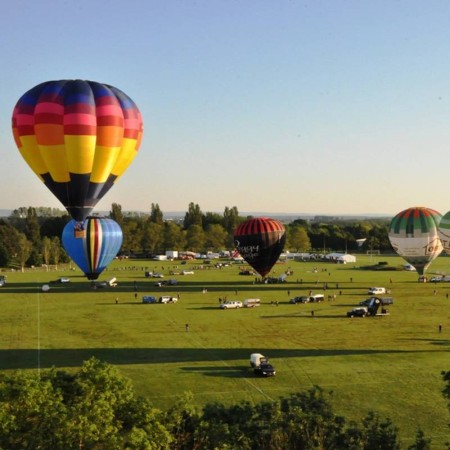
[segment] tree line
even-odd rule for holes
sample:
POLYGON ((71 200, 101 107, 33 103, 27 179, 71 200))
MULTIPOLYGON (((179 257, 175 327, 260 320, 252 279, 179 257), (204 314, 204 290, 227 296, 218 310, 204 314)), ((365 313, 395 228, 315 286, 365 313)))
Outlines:
MULTIPOLYGON (((54 368, 39 372, 21 371, 0 374, 0 449, 11 450, 39 449, 46 450, 117 450, 121 449, 136 450, 166 449, 175 450, 317 450, 397 450, 401 449, 397 426, 388 418, 382 418, 377 412, 370 412, 359 422, 347 420, 334 412, 330 401, 332 394, 317 387, 282 398, 255 404, 244 402, 227 406, 218 402, 207 404, 201 409, 194 406, 192 395, 188 393, 165 412, 153 407, 149 401, 136 395, 130 380, 122 376, 116 368, 92 357, 76 372, 66 372, 54 368)), ((431 450, 433 441, 418 429, 408 450, 431 450)), ((444 396, 450 400, 450 371, 441 374, 445 383, 444 396)))
MULTIPOLYGON (((198 204, 190 203, 184 217, 178 221, 166 219, 158 204, 152 203, 149 213, 124 213, 120 204, 113 203, 109 212, 108 217, 116 221, 121 227, 123 234, 122 254, 147 257, 157 254, 164 254, 166 250, 188 250, 198 253, 205 253, 209 251, 232 250, 234 246, 233 234, 238 224, 251 217, 240 215, 237 206, 225 207, 222 214, 214 212, 203 212, 198 204)), ((8 267, 14 264, 22 268, 27 266, 56 265, 69 260, 61 244, 61 237, 64 226, 70 221, 70 217, 62 211, 49 208, 22 207, 13 211, 9 217, 0 220, 0 267, 8 267)), ((285 224, 287 238, 285 248, 293 252, 309 252, 324 253, 332 250, 350 252, 366 250, 392 251, 388 238, 388 219, 354 220, 327 220, 323 219, 313 221, 298 219, 285 224)))

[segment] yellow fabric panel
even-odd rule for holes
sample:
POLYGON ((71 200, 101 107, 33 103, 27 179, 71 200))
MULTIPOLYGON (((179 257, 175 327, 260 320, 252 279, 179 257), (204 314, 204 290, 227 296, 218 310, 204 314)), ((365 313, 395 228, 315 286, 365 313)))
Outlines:
POLYGON ((88 174, 92 172, 92 169, 94 160, 96 144, 96 136, 82 135, 65 135, 65 144, 67 163, 67 168, 70 173, 79 174, 88 174))
POLYGON ((67 165, 65 149, 65 145, 47 145, 49 146, 40 145, 39 147, 42 156, 45 162, 49 172, 53 180, 57 182, 66 182, 70 181, 70 176, 68 172, 67 165))
POLYGON ((111 172, 118 177, 122 175, 131 163, 137 154, 137 141, 134 139, 124 139, 123 141, 121 150, 118 158, 111 172))
POLYGON ((95 158, 93 167, 90 179, 91 182, 98 183, 102 183, 106 182, 115 164, 120 151, 120 147, 109 147, 97 146, 95 153, 95 158))
POLYGON ((37 144, 35 135, 20 136, 21 146, 19 149, 20 153, 27 163, 35 173, 39 176, 48 172, 47 166, 40 152, 39 148, 37 144))

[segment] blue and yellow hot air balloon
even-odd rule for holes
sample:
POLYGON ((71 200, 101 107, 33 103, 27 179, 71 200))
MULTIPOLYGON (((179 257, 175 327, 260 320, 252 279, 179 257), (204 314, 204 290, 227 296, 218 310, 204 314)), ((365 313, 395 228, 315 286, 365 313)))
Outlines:
POLYGON ((82 223, 83 233, 78 235, 76 231, 77 222, 73 220, 66 224, 62 236, 62 243, 67 253, 84 273, 89 280, 96 280, 101 273, 117 255, 121 247, 123 239, 122 231, 120 227, 114 220, 103 217, 89 217, 82 223))
POLYGON ((440 213, 430 208, 424 207, 411 207, 397 214, 390 223, 388 236, 391 244, 395 251, 416 269, 419 275, 423 276, 426 270, 434 259, 442 252, 443 248, 441 241, 438 234, 438 227, 442 217, 440 213))
POLYGON ((135 103, 122 91, 112 86, 91 81, 77 80, 60 80, 41 83, 27 92, 20 98, 15 106, 12 117, 12 125, 15 142, 22 156, 31 168, 65 207, 73 219, 79 222, 83 221, 91 212, 94 207, 125 171, 136 156, 143 134, 143 123, 141 114, 135 103))
POLYGON ((250 265, 263 277, 267 276, 279 257, 283 249, 286 239, 286 231, 284 225, 277 220, 264 217, 259 218, 253 218, 239 224, 234 233, 234 243, 237 250, 247 263, 250 265))

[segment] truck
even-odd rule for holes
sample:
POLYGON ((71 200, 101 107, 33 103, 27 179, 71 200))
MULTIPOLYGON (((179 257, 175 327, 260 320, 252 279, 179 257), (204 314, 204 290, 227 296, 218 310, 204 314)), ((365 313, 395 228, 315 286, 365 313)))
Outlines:
POLYGON ((253 369, 255 374, 260 376, 267 377, 276 375, 276 371, 274 367, 265 356, 260 353, 252 353, 250 356, 250 365, 253 369))
POLYGON ((389 315, 388 309, 385 309, 381 299, 376 297, 372 297, 369 304, 366 306, 359 306, 354 308, 350 311, 347 312, 347 317, 357 317, 376 316, 389 315), (381 306, 381 312, 378 311, 381 306))
POLYGON ((367 299, 360 302, 359 305, 362 306, 368 306, 374 299, 378 299, 380 300, 382 305, 390 305, 394 303, 394 301, 392 297, 371 297, 367 299))

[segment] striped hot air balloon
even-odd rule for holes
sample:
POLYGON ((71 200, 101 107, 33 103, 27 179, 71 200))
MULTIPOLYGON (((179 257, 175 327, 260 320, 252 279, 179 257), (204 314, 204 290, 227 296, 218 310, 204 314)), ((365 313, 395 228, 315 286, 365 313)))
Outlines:
POLYGON ((78 266, 82 270, 89 280, 95 280, 115 257, 121 248, 123 237, 121 228, 114 220, 103 217, 88 217, 83 223, 83 233, 77 234, 76 229, 76 222, 73 220, 66 224, 62 236, 62 243, 67 253, 78 266))
POLYGON ((439 224, 438 230, 438 234, 442 244, 444 251, 448 254, 450 254, 450 211, 443 216, 439 224))
POLYGON ((47 81, 36 86, 27 92, 20 98, 15 106, 12 117, 12 126, 15 142, 22 156, 35 173, 58 199, 76 221, 83 221, 90 213, 94 207, 125 171, 136 156, 143 135, 143 124, 141 114, 135 103, 123 92, 112 86, 91 81, 75 80, 47 81))
POLYGON ((263 217, 261 218, 253 218, 242 223, 237 227, 234 233, 234 243, 237 250, 247 263, 253 267, 262 277, 265 277, 270 271, 278 259, 283 250, 286 239, 286 233, 285 228, 281 222, 273 219, 263 217))
POLYGON ((419 275, 423 275, 433 260, 442 252, 443 248, 441 241, 438 234, 438 227, 442 217, 440 213, 432 209, 425 207, 411 207, 397 214, 390 223, 388 236, 391 244, 395 251, 409 263, 416 268, 419 275))

